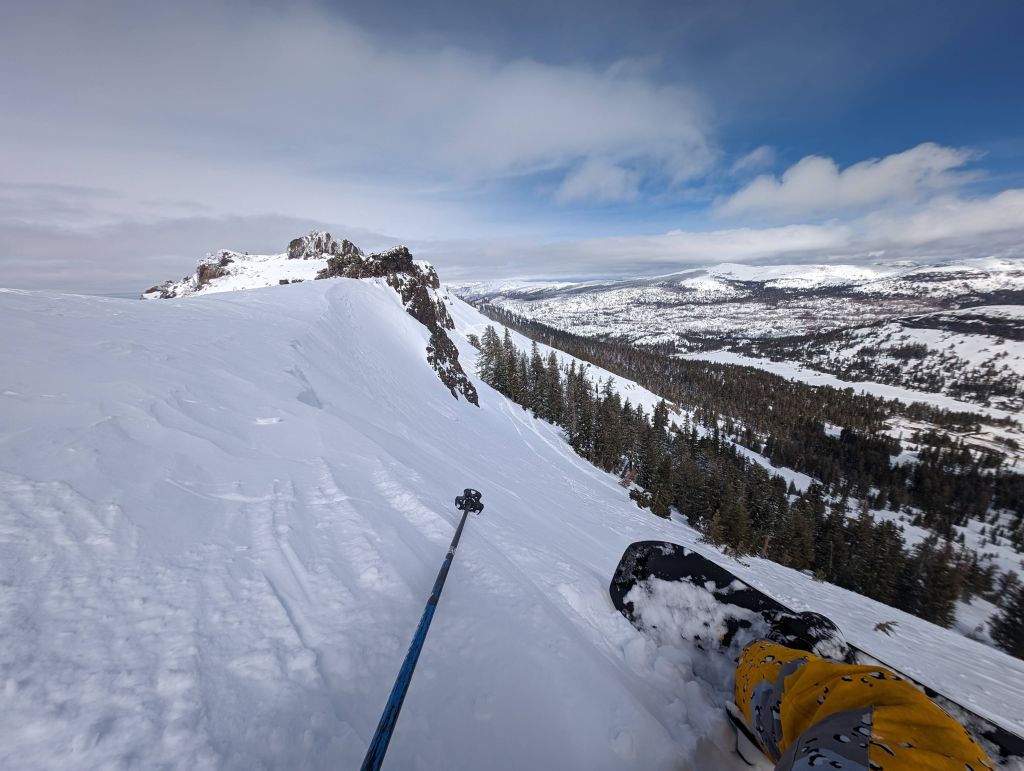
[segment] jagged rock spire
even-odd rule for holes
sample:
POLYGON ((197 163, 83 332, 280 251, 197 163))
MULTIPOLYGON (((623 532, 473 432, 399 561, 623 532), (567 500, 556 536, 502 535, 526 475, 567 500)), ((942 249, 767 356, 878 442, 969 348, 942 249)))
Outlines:
POLYGON ((362 251, 350 241, 346 239, 339 241, 333 238, 329 232, 313 230, 307 235, 296 238, 289 243, 287 251, 288 259, 320 259, 324 257, 362 255, 362 251))

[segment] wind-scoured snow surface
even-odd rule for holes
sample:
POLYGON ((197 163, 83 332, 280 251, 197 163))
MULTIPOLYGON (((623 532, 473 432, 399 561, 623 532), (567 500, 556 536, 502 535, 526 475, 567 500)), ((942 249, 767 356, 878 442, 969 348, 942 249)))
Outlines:
MULTIPOLYGON (((480 383, 481 407, 451 397, 423 357, 428 334, 384 282, 341 279, 155 303, 0 290, 0 530, 0 768, 353 769, 365 751, 458 519, 451 500, 468 485, 482 490, 487 510, 468 524, 385 763, 392 769, 741 769, 722 705, 733 684, 702 677, 691 645, 656 645, 615 612, 606 589, 621 552, 633 540, 664 539, 694 547, 696 532, 636 508, 616 481, 576 456, 556 431, 480 383)), ((697 545, 782 601, 830 614, 852 641, 1020 732, 1024 727, 1024 662, 860 597, 757 559, 745 568, 697 545), (876 622, 895 620, 892 638, 872 630, 876 622)), ((487 324, 472 308, 453 299, 451 311, 462 334, 487 324)), ((463 359, 471 369, 474 350, 459 339, 463 359)))

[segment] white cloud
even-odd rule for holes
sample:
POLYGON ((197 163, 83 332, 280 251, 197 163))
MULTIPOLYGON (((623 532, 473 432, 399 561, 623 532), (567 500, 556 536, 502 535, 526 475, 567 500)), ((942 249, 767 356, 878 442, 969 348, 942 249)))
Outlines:
POLYGON ((645 263, 682 264, 712 263, 724 261, 744 262, 784 254, 788 255, 827 252, 845 244, 849 238, 848 228, 841 225, 789 225, 779 227, 758 229, 744 228, 699 232, 675 230, 659 236, 596 239, 577 242, 571 247, 556 246, 553 252, 569 254, 578 250, 604 256, 606 260, 640 261, 645 263))
POLYGON ((748 153, 740 157, 732 164, 730 172, 735 175, 745 174, 761 170, 774 164, 776 155, 775 150, 771 145, 761 145, 748 153))
POLYGON ((558 278, 594 275, 625 276, 667 272, 679 268, 729 262, 765 263, 842 260, 846 262, 872 262, 883 256, 887 259, 957 259, 992 256, 1024 258, 1024 190, 1008 190, 992 196, 967 199, 944 195, 911 212, 873 213, 844 222, 756 228, 732 228, 705 232, 678 230, 656 235, 611 237, 550 243, 535 241, 472 241, 427 245, 444 278, 464 280, 513 277, 558 278))
POLYGON ((555 196, 558 202, 567 203, 579 201, 608 202, 627 201, 636 198, 638 191, 638 174, 631 170, 626 169, 601 159, 592 159, 565 177, 555 196))
POLYGON ((794 217, 854 210, 890 202, 909 203, 940 190, 948 189, 964 181, 968 177, 957 171, 976 155, 970 151, 925 143, 903 152, 861 162, 840 170, 832 159, 818 156, 807 156, 785 171, 781 178, 763 174, 719 205, 719 212, 726 215, 750 214, 783 217, 794 217))
POLYGON ((437 265, 444 280, 510 277, 578 277, 591 275, 628 276, 664 272, 683 267, 727 262, 751 262, 785 255, 789 259, 830 254, 845 247, 850 242, 850 231, 843 225, 791 225, 782 227, 758 229, 744 228, 702 232, 678 230, 656 235, 612 237, 548 243, 531 240, 452 242, 429 245, 422 253, 437 265))
MULTIPOLYGON (((516 198, 513 207, 497 208, 534 175, 563 204, 639 200, 655 179, 668 187, 706 174, 717 159, 710 119, 701 98, 680 85, 661 84, 651 62, 624 62, 609 69, 487 56, 400 39, 372 36, 324 9, 304 3, 240 5, 231 0, 185 0, 172 4, 44 0, 12 6, 0 28, 0 70, 15 74, 3 83, 5 117, 0 123, 0 285, 132 288, 191 270, 197 257, 215 247, 276 250, 312 223, 347 223, 405 240, 446 269, 463 276, 623 274, 715 262, 813 258, 950 251, 952 256, 1016 249, 1024 240, 1022 190, 974 200, 955 195, 972 152, 930 144, 840 169, 832 159, 808 156, 779 176, 760 176, 713 210, 774 227, 738 227, 550 243, 560 231, 586 232, 594 220, 516 198), (497 240, 512 232, 529 234, 529 240, 497 240)), ((774 162, 773 148, 763 145, 732 163, 732 173, 750 175, 774 162)))
MULTIPOLYGON (((5 120, 0 125, 0 169, 6 182, 89 185, 133 198, 192 199, 218 213, 251 214, 269 211, 296 217, 341 218, 383 230, 401 227, 423 237, 473 221, 472 212, 439 212, 443 195, 471 196, 474 189, 512 177, 537 173, 556 176, 581 167, 565 185, 569 192, 602 165, 655 170, 666 184, 690 179, 707 169, 713 158, 704 106, 695 94, 682 86, 659 84, 649 72, 631 65, 605 69, 528 60, 501 60, 453 48, 425 47, 409 40, 375 37, 313 4, 242 4, 185 0, 171 6, 104 0, 53 7, 46 2, 15 8, 0 27, 0 70, 19 74, 4 85, 5 120)), ((619 195, 629 192, 625 174, 618 174, 619 195)))
POLYGON ((941 196, 928 202, 923 208, 908 215, 896 216, 884 213, 874 213, 865 219, 864 230, 878 240, 908 245, 939 244, 1001 235, 1009 235, 1009 241, 1024 247, 1024 190, 1011 189, 987 198, 963 199, 952 196, 941 196))

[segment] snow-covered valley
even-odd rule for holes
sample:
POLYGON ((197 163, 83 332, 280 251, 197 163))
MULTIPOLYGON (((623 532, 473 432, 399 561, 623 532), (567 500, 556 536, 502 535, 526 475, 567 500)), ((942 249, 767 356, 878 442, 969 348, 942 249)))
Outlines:
MULTIPOLYGON (((479 407, 452 395, 423 356, 431 336, 383 279, 337 279, 149 303, 9 290, 0 293, 5 369, 0 394, 0 617, 6 643, 0 648, 0 766, 7 768, 347 768, 359 765, 457 519, 451 500, 468 485, 482 490, 487 511, 469 523, 388 756, 392 768, 742 768, 722 706, 732 684, 703 679, 702 653, 687 645, 658 647, 613 610, 607 584, 624 548, 633 540, 665 538, 726 561, 734 572, 794 607, 818 610, 833 618, 851 641, 1019 734, 1024 730, 1024 662, 912 616, 764 560, 732 561, 700 542, 695 530, 637 508, 613 475, 603 474, 574 453, 554 426, 542 422, 471 376, 481 397, 479 407)), ((477 351, 464 338, 492 323, 460 299, 447 297, 461 362, 471 374, 477 351)), ((616 384, 649 409, 657 397, 620 379, 616 384)))
POLYGON ((850 380, 866 380, 928 393, 938 393, 975 404, 998 407, 1019 413, 1024 405, 1024 343, 1021 339, 1024 266, 1018 259, 979 259, 935 264, 803 265, 757 267, 728 264, 659 277, 576 283, 554 282, 481 282, 458 284, 452 290, 475 304, 484 303, 582 336, 619 339, 641 344, 673 344, 683 353, 719 350, 794 362, 850 380))

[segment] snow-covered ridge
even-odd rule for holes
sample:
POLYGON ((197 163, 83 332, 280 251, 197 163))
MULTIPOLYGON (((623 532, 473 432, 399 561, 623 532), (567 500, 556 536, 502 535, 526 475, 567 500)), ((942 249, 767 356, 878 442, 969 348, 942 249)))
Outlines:
POLYGON ((396 268, 403 272, 413 273, 415 268, 425 274, 437 275, 428 261, 413 260, 406 247, 399 245, 385 251, 368 254, 347 239, 338 239, 325 231, 313 231, 291 241, 284 252, 264 255, 228 250, 220 250, 210 253, 199 262, 194 272, 180 280, 169 280, 149 288, 142 295, 142 299, 168 299, 198 294, 232 291, 295 283, 316 278, 329 268, 329 261, 333 258, 362 265, 361 272, 383 274, 387 270, 376 270, 369 266, 383 264, 393 272, 396 268))
POLYGON ((252 255, 224 250, 209 255, 199 263, 195 272, 178 282, 168 281, 147 290, 141 298, 166 300, 197 295, 300 283, 306 280, 341 278, 364 279, 384 279, 400 296, 407 311, 431 332, 426 349, 427 360, 456 399, 460 393, 471 403, 477 404, 477 391, 460 365, 458 351, 447 332, 455 327, 448 313, 438 276, 429 262, 414 259, 407 247, 399 245, 382 252, 366 254, 348 239, 338 240, 325 231, 315 231, 292 240, 284 253, 271 255, 252 255))
POLYGON ((454 292, 470 299, 489 297, 589 291, 602 292, 640 286, 697 287, 706 282, 716 285, 734 283, 752 285, 734 289, 748 294, 758 287, 793 290, 842 287, 865 293, 901 295, 928 292, 942 296, 960 295, 966 292, 985 293, 1009 289, 1024 290, 1024 260, 983 258, 926 264, 903 261, 868 265, 832 264, 753 265, 729 263, 647 278, 603 280, 581 282, 510 280, 463 282, 451 285, 454 292))

